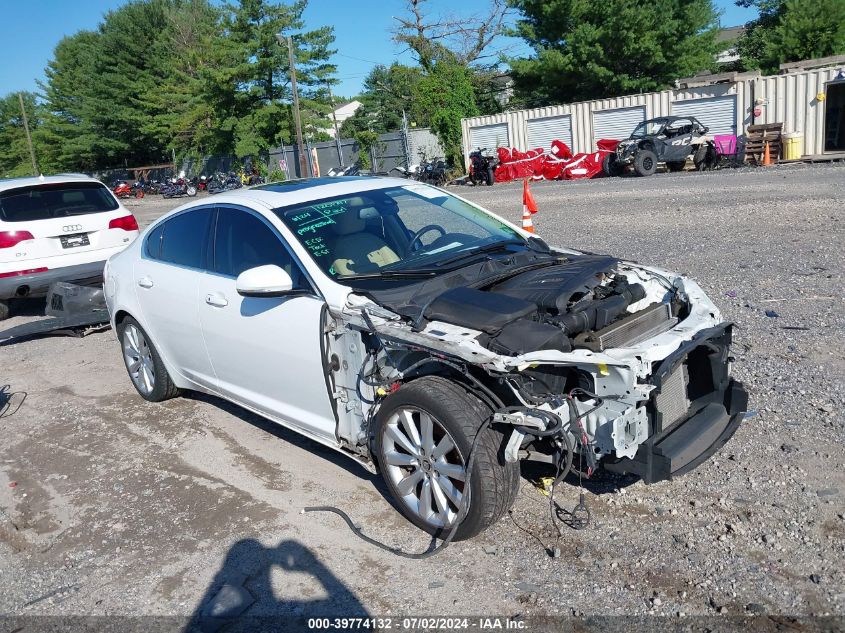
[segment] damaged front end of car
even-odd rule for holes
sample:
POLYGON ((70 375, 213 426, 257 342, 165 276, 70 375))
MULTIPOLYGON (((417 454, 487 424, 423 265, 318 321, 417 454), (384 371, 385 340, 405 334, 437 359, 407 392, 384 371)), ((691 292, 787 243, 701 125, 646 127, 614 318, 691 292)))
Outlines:
POLYGON ((586 477, 599 467, 640 476, 648 484, 682 475, 705 461, 734 434, 747 407, 747 393, 731 376, 731 324, 723 322, 717 309, 695 282, 682 276, 604 256, 562 252, 555 263, 504 275, 483 269, 472 275, 417 284, 410 290, 350 294, 344 311, 331 315, 326 344, 329 386, 338 404, 338 441, 365 462, 370 461, 370 424, 382 399, 418 377, 432 374, 445 375, 486 403, 505 438, 504 460, 533 459, 580 470, 586 477))

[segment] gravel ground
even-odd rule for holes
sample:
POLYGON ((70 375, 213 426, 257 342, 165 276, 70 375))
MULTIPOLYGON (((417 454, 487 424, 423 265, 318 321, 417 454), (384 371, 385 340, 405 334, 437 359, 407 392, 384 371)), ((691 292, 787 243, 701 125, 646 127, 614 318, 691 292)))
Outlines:
MULTIPOLYGON (((420 562, 398 558, 361 542, 333 515, 300 514, 302 506, 331 503, 349 511, 369 535, 408 548, 423 550, 428 541, 388 505, 381 482, 347 459, 217 399, 197 395, 150 406, 130 386, 111 330, 81 338, 44 338, 2 348, 1 382, 28 394, 18 412, 3 418, 0 442, 0 614, 193 615, 226 596, 251 602, 247 614, 400 615, 404 614, 595 615, 845 615, 845 424, 845 324, 842 283, 845 272, 845 167, 823 165, 532 185, 541 212, 535 218, 538 234, 550 242, 603 252, 690 273, 737 325, 735 374, 749 388, 752 410, 731 442, 706 464, 683 478, 650 486, 603 474, 584 486, 593 521, 586 531, 567 529, 556 543, 546 500, 530 481, 540 473, 525 468, 521 492, 510 516, 472 541, 454 544, 444 554, 420 562), (556 559, 545 550, 560 547, 556 559)), ((514 221, 521 216, 520 184, 456 190, 514 221)), ((129 201, 143 225, 179 202, 129 201)), ((577 480, 559 488, 558 498, 566 508, 577 503, 577 480)), ((32 319, 41 307, 31 301, 9 325, 32 319)))

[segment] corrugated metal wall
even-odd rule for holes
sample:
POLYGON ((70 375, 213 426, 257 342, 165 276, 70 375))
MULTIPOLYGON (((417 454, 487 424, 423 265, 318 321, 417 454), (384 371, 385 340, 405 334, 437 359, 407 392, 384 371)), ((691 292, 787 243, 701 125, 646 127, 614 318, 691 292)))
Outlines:
MULTIPOLYGON (((597 111, 645 105, 646 118, 671 115, 671 103, 736 95, 736 131, 741 135, 752 122, 765 123, 784 122, 784 132, 802 132, 804 136, 804 154, 818 154, 823 152, 824 102, 816 100, 816 94, 824 92, 826 82, 833 80, 840 68, 832 67, 826 69, 751 79, 733 83, 723 83, 700 87, 641 94, 526 110, 508 112, 496 115, 470 118, 462 121, 464 152, 466 158, 469 153, 470 128, 494 124, 507 124, 510 145, 524 151, 528 149, 526 121, 530 119, 567 115, 572 117, 572 148, 575 153, 595 151, 595 140, 593 125, 593 113, 597 111), (763 99, 761 116, 754 121, 752 116, 755 100, 763 99)), ((685 112, 694 115, 686 104, 685 112)))
POLYGON ((755 99, 764 99, 760 107, 762 112, 756 123, 767 123, 784 122, 784 132, 800 132, 804 135, 803 150, 805 155, 820 154, 824 152, 824 124, 825 102, 817 100, 817 95, 825 92, 826 84, 837 76, 840 68, 829 68, 820 70, 758 78, 755 88, 755 99))

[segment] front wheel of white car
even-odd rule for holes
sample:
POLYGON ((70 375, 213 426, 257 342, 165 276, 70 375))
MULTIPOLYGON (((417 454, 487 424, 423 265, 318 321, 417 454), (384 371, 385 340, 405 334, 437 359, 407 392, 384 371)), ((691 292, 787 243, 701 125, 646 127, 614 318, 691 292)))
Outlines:
POLYGON ((119 323, 117 329, 126 368, 133 385, 141 396, 145 399, 152 402, 160 402, 175 397, 179 394, 179 390, 173 383, 159 354, 146 333, 137 321, 131 317, 127 317, 119 323))
POLYGON ((380 408, 376 419, 375 438, 376 455, 386 484, 402 513, 417 526, 434 535, 445 537, 453 526, 462 504, 468 505, 453 540, 463 540, 476 535, 500 519, 512 505, 518 491, 519 464, 505 462, 503 458, 504 435, 484 424, 491 414, 491 410, 455 382, 436 376, 427 376, 409 383, 387 398, 380 408), (467 465, 471 450, 476 451, 471 476, 467 478, 467 465), (474 440, 481 428, 481 436, 474 440))

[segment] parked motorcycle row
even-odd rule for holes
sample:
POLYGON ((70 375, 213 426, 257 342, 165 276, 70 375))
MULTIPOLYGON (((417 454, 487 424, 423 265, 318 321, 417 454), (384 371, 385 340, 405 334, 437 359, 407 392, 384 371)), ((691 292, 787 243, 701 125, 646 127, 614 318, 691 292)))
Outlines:
POLYGON ((210 195, 240 188, 265 183, 264 177, 256 173, 242 172, 215 173, 209 176, 205 174, 188 179, 183 171, 177 176, 164 181, 141 179, 131 184, 121 180, 112 183, 112 190, 116 197, 124 199, 133 197, 139 199, 149 194, 158 194, 165 198, 192 197, 196 196, 199 191, 207 191, 210 195))

